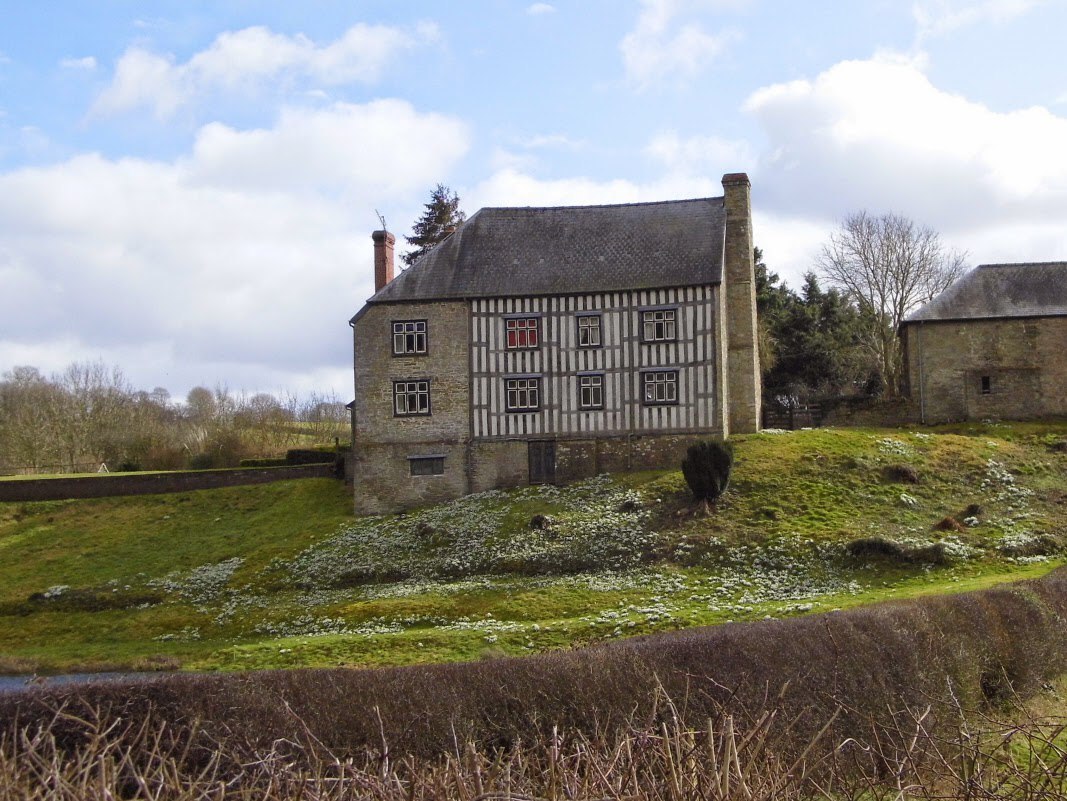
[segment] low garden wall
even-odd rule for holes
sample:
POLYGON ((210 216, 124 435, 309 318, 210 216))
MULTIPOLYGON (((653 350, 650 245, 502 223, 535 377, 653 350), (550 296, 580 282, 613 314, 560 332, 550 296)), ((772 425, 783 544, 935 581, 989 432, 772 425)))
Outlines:
POLYGON ((89 475, 55 478, 6 480, 0 482, 0 502, 56 500, 170 493, 243 485, 267 483, 285 480, 336 476, 334 463, 277 467, 251 468, 116 475, 89 475))

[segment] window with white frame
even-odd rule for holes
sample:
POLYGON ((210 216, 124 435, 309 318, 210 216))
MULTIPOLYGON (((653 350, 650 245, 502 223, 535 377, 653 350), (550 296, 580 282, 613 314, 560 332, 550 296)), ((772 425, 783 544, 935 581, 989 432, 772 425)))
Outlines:
POLYGON ((677 309, 653 309, 641 311, 642 323, 642 342, 673 341, 677 339, 677 309))
POLYGON ((603 374, 580 374, 578 378, 578 396, 579 408, 585 410, 604 409, 604 399, 603 374))
POLYGON ((506 349, 527 349, 539 347, 539 333, 540 319, 536 317, 519 317, 505 319, 506 339, 506 349))
POLYGON ((418 355, 427 353, 427 320, 404 320, 402 321, 393 321, 392 325, 393 337, 393 355, 418 355))
POLYGON ((420 379, 417 380, 394 381, 394 415, 399 416, 430 415, 430 392, 428 379, 420 379))
POLYGON ((669 405, 678 403, 678 370, 657 370, 642 373, 643 399, 644 405, 669 405))
POLYGON ((505 391, 506 409, 510 412, 520 412, 535 411, 540 409, 540 389, 541 379, 537 377, 524 377, 520 378, 505 378, 505 391))
POLYGON ((602 344, 601 333, 601 315, 597 314, 586 314, 577 317, 578 347, 600 347, 602 344))

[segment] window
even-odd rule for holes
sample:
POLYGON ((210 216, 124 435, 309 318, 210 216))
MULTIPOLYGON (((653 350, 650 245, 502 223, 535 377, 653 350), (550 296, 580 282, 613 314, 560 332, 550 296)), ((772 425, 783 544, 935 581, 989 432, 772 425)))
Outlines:
POLYGON ((392 325, 393 337, 393 355, 425 354, 427 350, 427 322, 423 320, 412 320, 408 321, 393 321, 392 325))
POLYGON ((443 475, 445 456, 433 455, 431 456, 411 456, 407 457, 409 461, 410 475, 414 477, 419 476, 443 475))
POLYGON ((577 316, 578 334, 578 347, 599 347, 602 345, 601 334, 601 315, 597 314, 577 316))
POLYGON ((644 405, 657 405, 678 404, 678 370, 645 371, 642 376, 644 405))
POLYGON ((394 381, 394 415, 399 416, 430 415, 430 403, 429 380, 412 380, 410 381, 394 381))
POLYGON ((511 378, 505 380, 506 398, 506 410, 512 412, 537 411, 540 407, 540 378, 535 377, 527 378, 511 378))
POLYGON ((521 318, 509 318, 505 320, 506 328, 506 349, 514 349, 535 348, 539 346, 539 317, 523 317, 521 318))
POLYGON ((580 374, 578 378, 579 402, 579 409, 604 409, 603 390, 603 374, 580 374))
POLYGON ((677 309, 654 309, 642 311, 642 342, 673 341, 677 339, 677 331, 676 327, 677 309))
POLYGON ((992 391, 991 386, 991 376, 981 376, 981 394, 991 394, 992 391))

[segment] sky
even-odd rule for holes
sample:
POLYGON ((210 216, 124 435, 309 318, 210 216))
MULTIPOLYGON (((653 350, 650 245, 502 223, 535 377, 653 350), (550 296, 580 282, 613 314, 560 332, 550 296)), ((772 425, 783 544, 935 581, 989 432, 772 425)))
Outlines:
POLYGON ((967 252, 967 263, 1067 260, 1067 0, 585 0, 464 2, 183 0, 26 3, 0 0, 0 374, 20 364, 56 373, 75 360, 118 365, 135 388, 165 387, 178 399, 196 385, 248 392, 332 393, 346 401, 352 394, 350 318, 373 292, 372 234, 381 213, 401 244, 437 182, 455 189, 468 216, 484 206, 575 205, 720 196, 723 173, 747 172, 752 182, 754 237, 769 267, 795 288, 843 216, 859 211, 900 214, 939 232, 947 247, 967 252))

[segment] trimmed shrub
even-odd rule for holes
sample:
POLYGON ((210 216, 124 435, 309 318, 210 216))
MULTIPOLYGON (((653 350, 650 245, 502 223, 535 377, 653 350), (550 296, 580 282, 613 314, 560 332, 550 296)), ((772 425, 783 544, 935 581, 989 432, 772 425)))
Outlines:
POLYGON ((729 443, 716 441, 701 441, 689 447, 681 465, 683 475, 696 499, 705 503, 714 503, 726 490, 729 484, 733 455, 733 449, 729 443))

